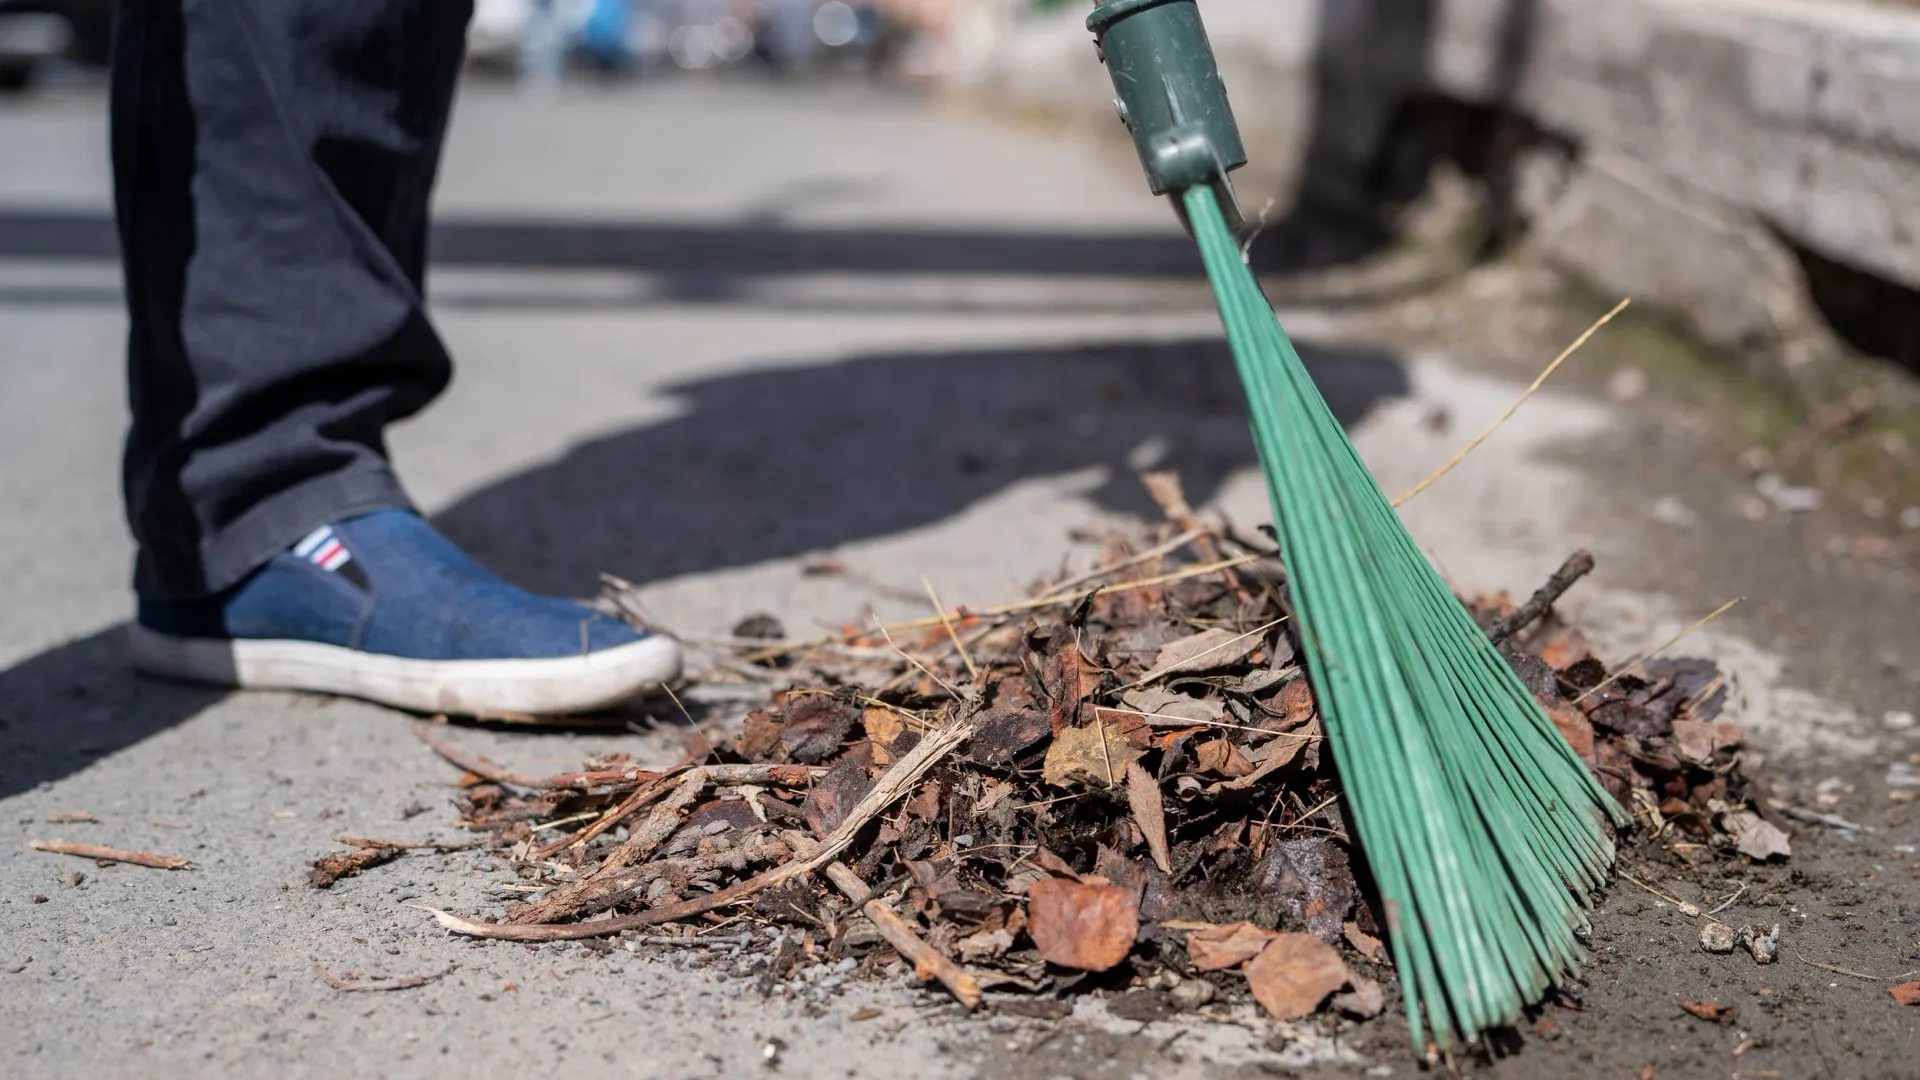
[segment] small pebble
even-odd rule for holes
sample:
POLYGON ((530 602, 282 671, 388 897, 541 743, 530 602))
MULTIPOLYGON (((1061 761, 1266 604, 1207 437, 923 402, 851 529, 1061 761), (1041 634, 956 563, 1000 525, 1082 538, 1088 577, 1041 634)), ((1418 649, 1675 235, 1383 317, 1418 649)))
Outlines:
POLYGON ((1215 994, 1215 988, 1211 983, 1201 979, 1190 979, 1181 982, 1169 992, 1170 999, 1176 1007, 1189 1011, 1198 1009, 1213 1001, 1215 994))
POLYGON ((1764 934, 1754 927, 1743 927, 1739 934, 1740 943, 1747 948, 1757 964, 1773 964, 1777 958, 1780 928, 1777 924, 1764 934))
POLYGON ((1708 923, 1701 929, 1700 942, 1702 948, 1711 953, 1723 954, 1732 952, 1736 943, 1734 929, 1721 923, 1708 923))

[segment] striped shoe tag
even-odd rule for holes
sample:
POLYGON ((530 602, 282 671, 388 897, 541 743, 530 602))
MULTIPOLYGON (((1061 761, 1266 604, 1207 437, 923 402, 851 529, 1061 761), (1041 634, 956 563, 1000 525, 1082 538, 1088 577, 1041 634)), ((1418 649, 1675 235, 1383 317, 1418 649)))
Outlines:
POLYGON ((352 557, 331 526, 322 526, 309 534, 293 547, 294 554, 329 572, 336 572, 349 563, 352 557))

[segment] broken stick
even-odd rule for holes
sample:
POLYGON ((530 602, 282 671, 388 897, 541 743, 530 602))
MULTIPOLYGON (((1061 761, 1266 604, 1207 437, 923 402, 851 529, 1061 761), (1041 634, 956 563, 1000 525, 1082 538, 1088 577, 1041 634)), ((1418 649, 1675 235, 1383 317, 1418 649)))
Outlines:
MULTIPOLYGON (((870 888, 852 869, 837 860, 824 866, 825 877, 848 899, 858 905, 880 935, 901 957, 914 965, 916 975, 923 981, 938 979, 967 1010, 975 1009, 982 1003, 983 995, 977 980, 919 937, 883 900, 873 897, 870 888)), ((809 839, 798 833, 786 833, 786 840, 797 856, 807 856, 813 846, 809 839)))
POLYGON ((140 851, 119 849, 55 839, 50 841, 29 840, 29 848, 41 851, 143 866, 157 869, 174 870, 187 869, 192 863, 187 859, 140 851))
POLYGON ((1593 570, 1595 563, 1591 552, 1583 548, 1575 551, 1549 579, 1520 607, 1494 625, 1487 635, 1496 646, 1502 643, 1541 617, 1573 584, 1593 570))

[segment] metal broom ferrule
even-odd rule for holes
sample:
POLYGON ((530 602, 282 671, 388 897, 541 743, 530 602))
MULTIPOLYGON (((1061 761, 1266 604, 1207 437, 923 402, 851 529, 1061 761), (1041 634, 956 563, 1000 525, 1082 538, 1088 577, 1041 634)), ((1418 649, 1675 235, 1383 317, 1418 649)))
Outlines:
MULTIPOLYGON (((1230 227, 1238 234, 1245 226, 1228 174, 1248 161, 1221 76, 1195 0, 1106 0, 1096 6, 1087 23, 1114 84, 1119 117, 1131 134, 1154 195, 1178 194, 1200 185, 1212 188, 1230 227)), ((1175 205, 1185 219, 1183 204, 1176 198, 1175 205)))

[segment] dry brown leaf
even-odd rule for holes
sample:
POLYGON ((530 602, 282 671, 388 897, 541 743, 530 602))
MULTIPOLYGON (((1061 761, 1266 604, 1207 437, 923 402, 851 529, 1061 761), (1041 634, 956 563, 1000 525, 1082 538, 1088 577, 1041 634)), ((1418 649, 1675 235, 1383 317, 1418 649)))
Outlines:
POLYGON ((1121 694, 1123 705, 1142 714, 1152 714, 1147 717, 1149 725, 1172 726, 1183 722, 1212 723, 1220 720, 1224 710, 1223 702, 1213 699, 1203 700, 1161 687, 1138 687, 1121 694))
POLYGON ((1348 920, 1343 927, 1343 934, 1347 942, 1366 959, 1375 963, 1381 963, 1386 959, 1387 953, 1383 942, 1378 938, 1361 930, 1357 923, 1348 920))
POLYGON ((1051 725, 1045 714, 1029 709, 1010 708, 995 710, 982 719, 969 746, 967 756, 978 763, 991 766, 1004 766, 1051 731, 1051 725))
POLYGON ((1253 752, 1250 759, 1257 767, 1246 775, 1212 785, 1208 790, 1242 790, 1258 783, 1272 773, 1288 766, 1322 735, 1319 717, 1312 717, 1306 726, 1296 731, 1280 735, 1253 752))
POLYGON ((1047 753, 1043 766, 1043 779, 1054 786, 1066 786, 1071 783, 1106 786, 1124 777, 1126 768, 1141 756, 1141 750, 1112 725, 1102 724, 1062 729, 1055 737, 1047 753))
POLYGON ((1214 670, 1232 665, 1244 659, 1259 647, 1263 635, 1222 628, 1214 628, 1170 642, 1160 648, 1150 672, 1136 681, 1145 683, 1173 674, 1214 670))
POLYGON ((874 783, 869 777, 867 768, 872 759, 870 750, 866 753, 850 752, 823 774, 816 778, 801 808, 803 815, 819 836, 826 836, 839 826, 851 810, 872 790, 874 783))
POLYGON ((954 951, 962 962, 973 964, 992 959, 1004 954, 1014 943, 1014 935, 1005 928, 975 932, 955 942, 954 951))
POLYGON ((1299 1018, 1313 1014, 1325 1000, 1349 981, 1351 974, 1336 950, 1310 933, 1284 933, 1276 936, 1245 968, 1251 992, 1272 1017, 1283 1020, 1299 1018))
POLYGON ((1785 857, 1791 854, 1790 839, 1784 831, 1766 821, 1753 811, 1742 810, 1725 815, 1725 826, 1734 835, 1736 849, 1758 862, 1776 856, 1785 857))
POLYGON ((1585 634, 1578 630, 1570 628, 1558 636, 1541 651, 1541 659, 1557 673, 1593 655, 1591 645, 1585 634))
POLYGON ((1028 890, 1028 932, 1042 956, 1052 964, 1089 971, 1106 971, 1121 962, 1131 949, 1138 932, 1138 899, 1134 890, 1112 885, 1094 885, 1063 878, 1051 878, 1033 883, 1028 890))
POLYGON ((1264 930, 1247 921, 1218 926, 1189 933, 1187 944, 1190 960, 1197 971, 1222 970, 1238 966, 1256 957, 1277 934, 1264 930))
POLYGON ((1297 678, 1283 686, 1274 703, 1280 708, 1288 726, 1298 726, 1314 716, 1316 712, 1316 703, 1309 683, 1303 678, 1297 678))
POLYGON ((855 723, 862 718, 862 710, 823 694, 811 694, 798 697, 789 704, 779 738, 794 760, 809 764, 823 763, 840 750, 842 741, 855 723))
POLYGON ((1705 1000, 1679 1003, 1681 1009, 1698 1018, 1712 1022, 1730 1023, 1738 1016, 1736 1007, 1705 1000))
POLYGON ((1128 801, 1135 821, 1139 827, 1155 865, 1162 873, 1170 873, 1171 867, 1162 796, 1158 783, 1138 762, 1129 762, 1126 768, 1128 801))
POLYGON ((1545 706, 1546 712, 1556 728, 1578 757, 1589 761, 1594 757, 1595 737, 1592 725, 1584 713, 1570 703, 1559 701, 1545 706))
POLYGON ((1743 731, 1732 723, 1677 720, 1673 724, 1673 739, 1681 757, 1690 763, 1704 766, 1711 765, 1719 752, 1737 747, 1743 739, 1743 731))
POLYGON ((1211 772, 1231 778, 1245 777, 1255 771, 1255 767, 1230 740, 1223 737, 1201 742, 1193 748, 1196 771, 1211 772))
POLYGON ((1896 1003, 1902 1006, 1920 1004, 1920 981, 1909 981, 1889 988, 1888 992, 1896 1003))
POLYGON ((862 718, 863 727, 869 739, 876 744, 889 747, 905 729, 905 724, 900 715, 890 709, 879 706, 867 706, 864 710, 862 718))

